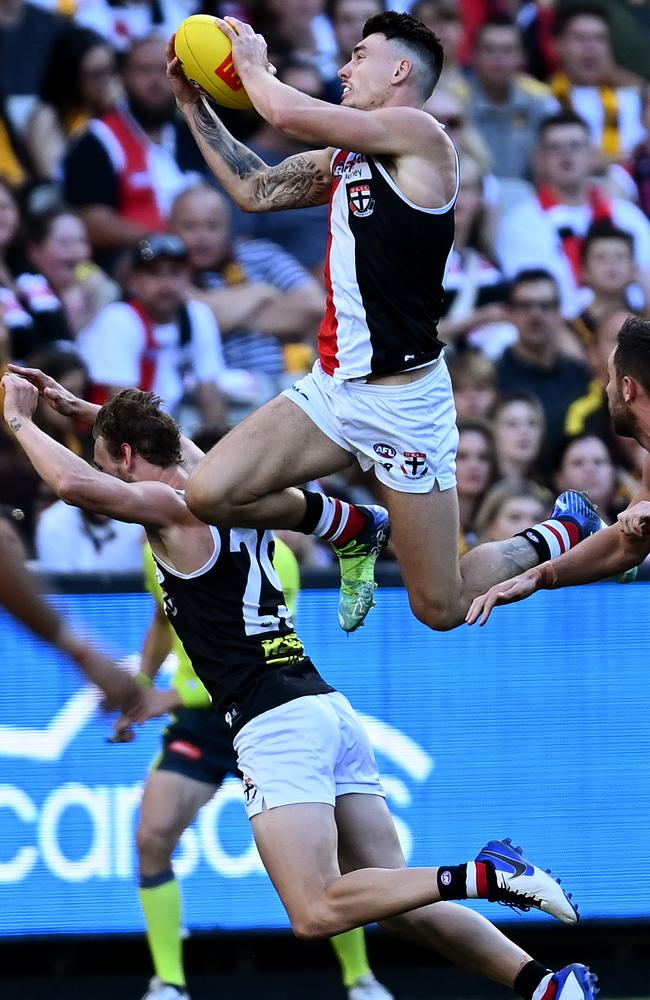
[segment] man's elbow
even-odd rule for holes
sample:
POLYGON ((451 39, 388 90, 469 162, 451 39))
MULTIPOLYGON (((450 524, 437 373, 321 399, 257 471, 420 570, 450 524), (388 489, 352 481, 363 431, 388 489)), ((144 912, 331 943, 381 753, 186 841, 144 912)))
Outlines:
POLYGON ((77 506, 81 506, 83 502, 83 494, 82 483, 78 476, 73 473, 63 472, 57 477, 56 481, 52 484, 55 494, 68 505, 77 506))

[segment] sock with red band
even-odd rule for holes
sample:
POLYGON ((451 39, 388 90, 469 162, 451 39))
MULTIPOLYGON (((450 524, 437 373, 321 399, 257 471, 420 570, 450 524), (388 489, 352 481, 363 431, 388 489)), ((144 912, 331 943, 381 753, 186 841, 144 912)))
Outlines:
POLYGON ((357 536, 362 530, 367 522, 367 517, 356 505, 314 492, 302 490, 306 503, 306 509, 304 517, 294 530, 330 541, 335 546, 343 546, 357 536))
POLYGON ((544 965, 534 960, 530 960, 520 971, 515 978, 513 985, 513 991, 517 993, 525 1000, 532 1000, 533 995, 544 978, 553 974, 544 965))
POLYGON ((531 544, 537 553, 539 562, 545 562, 562 554, 579 543, 583 538, 583 533, 578 524, 572 517, 566 517, 550 519, 517 533, 516 537, 522 537, 531 544))
POLYGON ((454 866, 439 867, 437 871, 437 886, 442 900, 456 900, 472 898, 479 898, 490 899, 494 897, 497 889, 496 876, 493 865, 488 862, 477 861, 454 866))

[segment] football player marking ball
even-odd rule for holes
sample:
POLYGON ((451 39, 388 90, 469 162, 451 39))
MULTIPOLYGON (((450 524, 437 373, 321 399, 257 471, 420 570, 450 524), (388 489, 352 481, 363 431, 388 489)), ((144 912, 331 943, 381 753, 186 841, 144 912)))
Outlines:
POLYGON ((219 27, 214 17, 202 13, 188 17, 177 29, 174 42, 175 52, 181 63, 186 76, 190 81, 195 83, 217 103, 222 106, 242 110, 252 108, 252 104, 234 67, 231 40, 219 27))

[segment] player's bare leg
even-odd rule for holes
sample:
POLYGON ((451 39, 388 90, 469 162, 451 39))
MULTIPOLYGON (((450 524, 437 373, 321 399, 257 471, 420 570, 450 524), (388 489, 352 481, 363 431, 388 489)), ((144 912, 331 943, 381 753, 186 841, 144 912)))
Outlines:
MULTIPOLYGON (((457 966, 500 983, 536 1000, 545 1000, 546 996, 560 1000, 566 986, 566 996, 591 1000, 596 996, 596 978, 583 966, 571 966, 556 974, 552 973, 504 935, 486 919, 472 910, 451 902, 438 902, 383 921, 382 926, 391 933, 440 953, 457 966)), ((402 868, 405 863, 395 828, 384 800, 379 796, 352 794, 337 798, 336 819, 339 837, 339 857, 341 868, 346 871, 361 867, 402 868)))
MULTIPOLYGON (((256 844, 264 865, 286 909, 296 936, 308 939, 329 937, 351 928, 386 919, 443 899, 482 898, 505 901, 526 900, 526 906, 534 906, 552 913, 564 922, 576 923, 577 912, 558 884, 545 872, 526 861, 526 874, 519 863, 508 873, 480 855, 475 862, 445 868, 367 868, 341 873, 338 860, 338 836, 334 808, 326 804, 308 803, 265 809, 251 819, 256 844)), ((393 824, 387 810, 382 815, 377 811, 372 815, 388 840, 393 824)))
POLYGON ((263 528, 289 528, 317 536, 331 542, 341 563, 342 586, 339 607, 339 623, 347 633, 361 626, 374 601, 374 567, 376 559, 387 544, 391 532, 387 513, 382 507, 357 505, 294 487, 348 467, 355 461, 351 454, 322 432, 317 425, 301 408, 284 396, 279 396, 259 409, 223 438, 192 471, 187 486, 188 505, 197 516, 213 524, 263 528))
POLYGON ((341 470, 353 464, 353 457, 323 433, 304 412, 285 397, 279 396, 262 406, 220 440, 192 471, 187 486, 188 505, 196 515, 207 522, 227 526, 267 528, 294 528, 304 516, 306 505, 302 491, 293 487, 341 470))
POLYGON ((546 546, 545 537, 553 544, 560 544, 554 535, 562 535, 562 544, 569 547, 598 528, 599 520, 594 508, 579 494, 570 491, 572 503, 585 507, 584 514, 580 511, 584 526, 575 522, 575 511, 571 511, 568 516, 569 534, 564 528, 565 521, 558 525, 557 517, 564 517, 564 511, 556 509, 563 499, 559 497, 550 520, 525 533, 534 540, 519 534, 503 541, 487 543, 476 547, 459 560, 459 514, 456 488, 440 491, 437 486, 428 494, 419 494, 400 492, 383 486, 383 495, 390 514, 393 543, 413 612, 423 622, 435 630, 449 630, 462 623, 473 600, 492 586, 536 565, 549 557, 547 548, 541 556, 539 545, 546 546), (549 524, 555 525, 556 532, 543 527, 549 524))

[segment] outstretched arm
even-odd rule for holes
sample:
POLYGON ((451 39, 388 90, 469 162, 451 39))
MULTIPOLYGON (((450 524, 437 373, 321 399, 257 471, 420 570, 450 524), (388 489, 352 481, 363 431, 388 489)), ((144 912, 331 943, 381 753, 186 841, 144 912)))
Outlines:
POLYGON ((184 507, 174 490, 160 482, 127 483, 91 467, 84 460, 50 437, 33 423, 32 418, 38 396, 37 387, 15 374, 8 374, 1 380, 5 393, 4 414, 6 422, 38 473, 56 495, 68 503, 124 521, 164 528, 176 522, 184 507))
POLYGON ((524 600, 540 589, 552 589, 589 583, 617 576, 640 564, 650 553, 650 458, 645 463, 643 486, 626 511, 621 514, 617 524, 599 531, 564 554, 494 586, 473 601, 466 618, 466 623, 485 625, 494 607, 524 600))
MULTIPOLYGON (((222 123, 210 102, 189 83, 175 54, 172 38, 168 46, 167 57, 167 74, 179 107, 210 169, 239 207, 246 211, 255 212, 305 207, 327 203, 331 181, 330 166, 331 151, 325 150, 295 154, 272 168, 241 142, 235 139, 222 123)), ((271 81, 271 76, 267 71, 266 78, 271 81)))
POLYGON ((128 713, 140 711, 141 688, 129 675, 106 658, 89 643, 73 633, 54 610, 43 599, 35 581, 13 550, 10 526, 0 521, 0 550, 3 555, 2 572, 0 576, 0 603, 18 620, 40 638, 71 657, 87 678, 102 690, 110 706, 119 708, 128 713))

